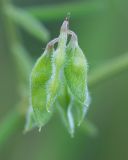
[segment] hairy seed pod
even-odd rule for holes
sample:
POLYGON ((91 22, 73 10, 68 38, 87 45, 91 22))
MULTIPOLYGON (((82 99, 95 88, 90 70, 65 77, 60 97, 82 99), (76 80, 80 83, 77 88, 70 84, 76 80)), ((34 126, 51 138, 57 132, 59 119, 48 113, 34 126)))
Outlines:
POLYGON ((69 21, 65 20, 62 25, 60 30, 60 34, 58 38, 50 42, 47 46, 45 50, 43 55, 38 59, 35 65, 32 70, 30 83, 31 89, 31 107, 28 113, 27 120, 26 130, 29 130, 37 126, 40 128, 46 124, 51 117, 55 107, 57 107, 61 117, 68 131, 72 137, 74 136, 75 128, 80 125, 83 121, 89 105, 90 101, 87 84, 87 73, 88 67, 86 58, 78 44, 77 37, 74 32, 68 29, 68 22, 69 21), (72 37, 67 47, 67 37, 71 33, 72 37), (58 43, 57 49, 54 52, 54 46, 57 41, 58 43))
POLYGON ((63 67, 65 61, 66 45, 67 40, 68 22, 69 21, 65 20, 62 25, 61 27, 59 39, 58 44, 57 50, 54 52, 52 60, 52 74, 51 78, 48 83, 47 86, 47 102, 46 107, 48 111, 49 113, 58 95, 59 91, 59 85, 61 80, 60 77, 61 71, 63 67))
POLYGON ((77 99, 80 103, 84 105, 86 103, 87 81, 87 62, 85 57, 82 51, 79 46, 77 41, 77 37, 75 36, 73 36, 67 48, 67 52, 65 53, 67 54, 66 63, 64 70, 66 80, 69 88, 75 99, 77 99))
POLYGON ((31 130, 37 126, 35 119, 33 110, 32 106, 29 106, 28 111, 26 117, 26 124, 24 129, 24 133, 25 133, 31 130))
POLYGON ((64 80, 60 82, 59 94, 57 98, 56 105, 60 115, 60 117, 66 128, 70 134, 72 138, 74 135, 74 131, 75 127, 73 117, 71 112, 72 104, 72 99, 69 93, 66 82, 64 78, 64 74, 62 72, 61 79, 64 80))
POLYGON ((84 119, 87 112, 88 108, 90 104, 90 98, 89 93, 87 88, 86 93, 86 103, 84 105, 80 103, 74 99, 72 110, 72 114, 74 119, 74 122, 76 127, 79 126, 80 126, 84 119))
POLYGON ((50 113, 47 112, 46 107, 46 96, 47 98, 46 87, 47 81, 50 79, 52 70, 51 57, 53 53, 53 47, 49 45, 48 45, 45 50, 41 57, 38 59, 32 71, 31 76, 30 85, 31 83, 31 101, 35 117, 35 119, 39 127, 41 127, 47 123, 50 118, 52 114, 52 112, 50 113))

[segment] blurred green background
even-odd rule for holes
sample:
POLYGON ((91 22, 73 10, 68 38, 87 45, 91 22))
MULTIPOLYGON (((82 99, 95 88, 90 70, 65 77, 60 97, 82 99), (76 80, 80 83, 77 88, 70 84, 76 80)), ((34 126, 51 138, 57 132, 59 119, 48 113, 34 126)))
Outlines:
MULTIPOLYGON (((87 133, 80 130, 75 133, 75 138, 71 138, 62 124, 58 116, 54 116, 50 122, 44 127, 40 133, 36 130, 30 132, 24 135, 22 132, 24 124, 24 122, 20 125, 18 130, 12 134, 4 144, 0 150, 0 160, 67 160, 128 160, 128 82, 128 70, 118 75, 114 76, 110 79, 97 85, 90 89, 90 93, 92 100, 88 113, 86 117, 89 120, 98 128, 98 133, 94 138, 87 133)), ((97 0, 93 1, 87 0, 75 0, 71 2, 67 0, 13 0, 13 4, 17 6, 28 10, 32 7, 39 6, 47 6, 45 9, 56 6, 61 10, 63 10, 63 14, 50 18, 54 13, 48 9, 48 17, 42 18, 37 16, 41 23, 45 25, 50 32, 50 39, 52 39, 58 35, 60 26, 68 12, 70 12, 70 28, 76 32, 78 36, 81 48, 83 49, 88 60, 89 68, 89 72, 99 66, 123 54, 128 51, 128 0, 103 0, 99 1, 97 0), (72 11, 71 7, 77 4, 82 4, 81 14, 72 11), (95 4, 93 8, 89 10, 86 6, 86 4, 95 4), (67 4, 65 9, 65 4, 67 4)), ((6 36, 6 32, 9 26, 5 26, 4 21, 4 17, 0 6, 0 123, 2 123, 2 119, 14 108, 16 103, 19 101, 18 87, 19 79, 18 81, 17 70, 13 58, 10 51, 6 36)), ((22 42, 29 52, 34 61, 40 56, 46 45, 46 42, 40 41, 35 38, 19 27, 17 27, 22 40, 22 42)), ((43 9, 42 14, 43 16, 43 9)))

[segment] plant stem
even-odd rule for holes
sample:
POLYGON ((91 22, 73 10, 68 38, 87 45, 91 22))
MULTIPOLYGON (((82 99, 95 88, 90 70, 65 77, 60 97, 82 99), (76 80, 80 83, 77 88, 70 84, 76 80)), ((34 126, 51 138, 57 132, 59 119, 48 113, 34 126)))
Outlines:
POLYGON ((12 110, 12 111, 8 113, 8 114, 3 120, 0 124, 0 149, 2 146, 7 140, 20 126, 21 122, 23 122, 23 118, 19 112, 15 109, 12 110))
POLYGON ((34 16, 42 20, 48 21, 50 20, 54 20, 63 19, 71 13, 71 16, 75 17, 84 16, 90 13, 102 11, 105 9, 105 5, 101 4, 103 3, 91 2, 87 3, 87 2, 77 2, 73 3, 69 3, 57 5, 49 6, 51 7, 47 6, 44 6, 30 7, 26 9, 34 16))
MULTIPOLYGON (((17 106, 15 110, 15 108, 10 112, 8 114, 2 121, 0 124, 0 148, 2 147, 4 143, 12 134, 13 133, 18 129, 21 123, 22 121, 23 123, 24 116, 18 111, 17 106)), ((5 33, 6 39, 8 43, 8 49, 12 55, 13 56, 14 56, 13 53, 12 48, 13 48, 15 44, 17 44, 20 40, 16 32, 16 28, 15 26, 9 17, 4 14, 4 10, 8 5, 10 2, 10 0, 0 0, 0 7, 3 18, 2 20, 3 20, 5 27, 4 25, 5 31, 5 33)))
POLYGON ((89 76, 89 86, 92 88, 97 85, 101 83, 101 82, 111 78, 112 77, 116 75, 121 73, 123 71, 128 69, 128 53, 126 53, 108 62, 107 63, 100 66, 91 72, 89 76))
POLYGON ((13 45, 19 41, 19 38, 16 33, 16 29, 15 26, 12 21, 9 17, 10 16, 7 16, 4 12, 4 11, 9 4, 10 4, 10 0, 2 0, 1 4, 2 2, 2 8, 1 6, 2 10, 2 13, 4 18, 3 18, 5 30, 6 38, 7 39, 9 48, 12 48, 13 45))

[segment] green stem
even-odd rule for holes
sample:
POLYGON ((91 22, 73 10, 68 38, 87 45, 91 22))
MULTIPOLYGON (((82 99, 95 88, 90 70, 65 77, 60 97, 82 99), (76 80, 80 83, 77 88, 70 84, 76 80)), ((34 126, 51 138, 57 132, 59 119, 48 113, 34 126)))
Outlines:
MULTIPOLYGON (((18 129, 21 123, 22 122, 23 122, 24 117, 18 110, 14 108, 11 112, 9 112, 7 116, 2 121, 0 124, 0 148, 2 147, 4 143, 12 134, 13 133, 18 129)), ((8 5, 10 2, 10 0, 0 0, 0 7, 3 19, 2 17, 2 19, 4 23, 5 33, 6 38, 8 43, 8 49, 12 55, 13 56, 14 56, 13 53, 13 48, 15 44, 20 43, 20 40, 16 32, 16 28, 15 26, 9 17, 4 14, 4 10, 8 5)))
MULTIPOLYGON (((11 3, 10 5, 10 0, 1 0, 1 5, 2 3, 1 8, 2 8, 3 20, 5 32, 6 39, 8 43, 9 52, 13 55, 12 56, 14 59, 15 64, 18 69, 19 67, 19 65, 16 64, 21 63, 23 64, 20 67, 20 70, 23 70, 24 67, 24 72, 26 72, 26 74, 29 74, 25 71, 28 70, 27 68, 31 68, 32 64, 31 63, 32 59, 29 56, 24 48, 21 43, 21 39, 18 33, 17 34, 17 29, 11 17, 7 15, 6 10, 9 9, 10 9, 11 3), (18 51, 19 49, 19 52, 16 53, 16 51, 18 51), (26 64, 26 60, 27 62, 29 64, 26 64), (26 70, 25 68, 26 67, 26 70)), ((13 10, 13 7, 12 8, 13 10)))
POLYGON ((102 11, 105 9, 105 5, 101 4, 103 3, 92 2, 86 3, 88 2, 76 2, 74 3, 69 3, 57 5, 49 6, 51 7, 47 6, 43 6, 31 7, 27 8, 27 9, 32 15, 37 17, 38 18, 42 20, 47 20, 45 21, 54 20, 63 19, 67 16, 69 15, 66 15, 71 13, 71 16, 74 17, 84 16, 90 13, 102 11))
POLYGON ((5 30, 6 38, 7 39, 9 48, 12 48, 13 45, 19 41, 19 38, 16 32, 16 28, 14 24, 10 18, 9 19, 9 15, 8 17, 4 12, 4 11, 9 4, 10 4, 9 0, 2 0, 1 4, 2 2, 2 8, 1 6, 2 10, 2 13, 4 18, 3 18, 5 30))
POLYGON ((112 77, 116 75, 121 73, 123 71, 128 69, 128 53, 126 53, 108 62, 107 63, 100 66, 91 72, 89 76, 89 86, 92 88, 98 84, 102 83, 101 82, 111 78, 112 77))
POLYGON ((10 112, 8 114, 3 120, 0 124, 0 149, 3 145, 12 134, 21 126, 21 122, 23 122, 23 118, 19 112, 15 109, 10 112))

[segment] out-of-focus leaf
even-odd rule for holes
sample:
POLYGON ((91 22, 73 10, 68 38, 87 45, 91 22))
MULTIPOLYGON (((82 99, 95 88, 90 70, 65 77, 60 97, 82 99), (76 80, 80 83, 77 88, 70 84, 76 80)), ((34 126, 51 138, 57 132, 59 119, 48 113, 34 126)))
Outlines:
POLYGON ((85 134, 87 134, 93 137, 97 136, 98 134, 98 128, 96 126, 86 119, 85 119, 81 125, 80 127, 82 132, 85 134))
POLYGON ((9 5, 5 8, 5 12, 7 15, 8 16, 13 20, 19 25, 32 35, 39 39, 39 40, 44 41, 48 41, 49 37, 49 33, 48 31, 41 22, 40 22, 29 13, 22 9, 9 5))
POLYGON ((16 68, 19 74, 18 74, 19 76, 19 80, 20 78, 21 82, 25 82, 26 83, 29 79, 29 75, 31 71, 32 66, 32 62, 31 58, 28 53, 28 51, 19 43, 17 43, 13 45, 11 49, 12 49, 12 52, 15 60, 16 66, 16 68))

